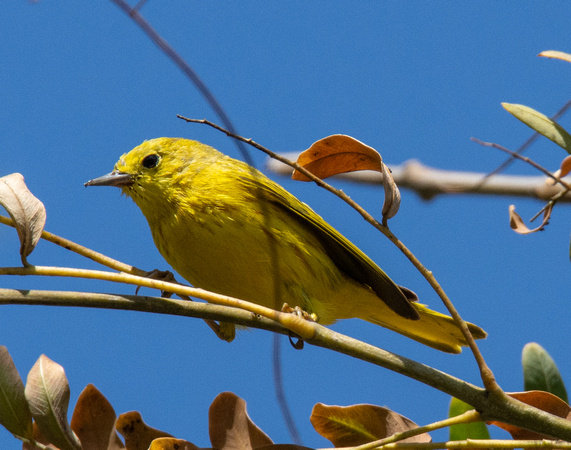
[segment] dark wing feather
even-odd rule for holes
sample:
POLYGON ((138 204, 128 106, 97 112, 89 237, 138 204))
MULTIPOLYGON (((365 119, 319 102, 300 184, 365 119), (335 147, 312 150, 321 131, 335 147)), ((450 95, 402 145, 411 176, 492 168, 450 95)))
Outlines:
MULTIPOLYGON (((280 208, 299 224, 308 229, 323 246, 328 255, 340 270, 349 277, 371 288, 383 302, 387 304, 393 311, 403 317, 414 320, 419 320, 419 314, 409 300, 416 300, 415 293, 405 288, 401 289, 369 258, 352 243, 317 215, 314 211, 278 185, 274 183, 271 190, 263 183, 256 182, 249 177, 248 181, 252 184, 252 195, 265 195, 265 200, 280 208)), ((243 177, 241 181, 246 181, 243 177)))

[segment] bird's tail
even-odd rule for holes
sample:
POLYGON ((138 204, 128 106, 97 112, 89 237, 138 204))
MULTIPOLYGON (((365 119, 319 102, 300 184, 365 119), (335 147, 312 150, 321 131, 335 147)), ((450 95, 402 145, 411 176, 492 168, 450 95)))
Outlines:
MULTIPOLYGON (((420 316, 420 320, 409 320, 401 317, 395 314, 391 314, 390 317, 383 317, 373 314, 364 317, 360 315, 361 319, 380 325, 418 341, 426 345, 445 352, 454 353, 460 353, 462 346, 467 346, 468 344, 461 331, 451 317, 432 310, 421 304, 414 302, 412 303, 417 310, 420 316)), ((486 337, 487 333, 479 327, 471 323, 467 323, 469 329, 475 339, 481 339, 486 337)))

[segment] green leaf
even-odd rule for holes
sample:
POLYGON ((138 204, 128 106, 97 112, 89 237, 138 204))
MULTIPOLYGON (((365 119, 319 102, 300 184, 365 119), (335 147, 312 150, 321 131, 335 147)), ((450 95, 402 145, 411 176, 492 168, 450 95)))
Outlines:
POLYGON ((544 348, 536 343, 529 343, 524 346, 522 353, 522 362, 524 378, 524 391, 536 390, 545 391, 555 395, 564 401, 568 403, 568 398, 565 386, 560 373, 554 361, 544 348))
POLYGON ((561 126, 546 116, 531 108, 523 105, 516 104, 502 103, 502 106, 515 117, 531 128, 549 139, 564 149, 571 154, 571 135, 561 126))
MULTIPOLYGON (((471 422, 473 423, 457 424, 450 426, 450 441, 472 439, 491 439, 486 424, 483 422, 471 422)), ((474 407, 458 399, 453 397, 450 402, 449 417, 454 417, 474 409, 474 407)))
POLYGON ((20 437, 33 441, 32 417, 30 411, 24 392, 24 385, 9 353, 5 346, 0 346, 0 424, 13 434, 20 437))

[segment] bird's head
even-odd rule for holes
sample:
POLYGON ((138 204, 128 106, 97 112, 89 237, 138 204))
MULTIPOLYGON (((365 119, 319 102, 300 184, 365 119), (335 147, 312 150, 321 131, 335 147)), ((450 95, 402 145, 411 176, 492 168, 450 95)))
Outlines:
POLYGON ((166 192, 182 177, 189 179, 210 161, 214 160, 219 154, 216 150, 198 142, 179 138, 159 138, 146 141, 129 152, 122 155, 115 165, 114 170, 110 173, 88 181, 84 186, 113 186, 121 188, 124 193, 133 198, 137 204, 145 200, 163 199, 166 192))

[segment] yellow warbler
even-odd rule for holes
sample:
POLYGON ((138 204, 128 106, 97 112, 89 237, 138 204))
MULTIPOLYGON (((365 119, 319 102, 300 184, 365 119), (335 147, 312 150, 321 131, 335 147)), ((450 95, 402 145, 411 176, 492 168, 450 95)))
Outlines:
MULTIPOLYGON (((148 221, 154 241, 161 254, 177 272, 194 286, 246 300, 272 308, 280 308, 275 299, 315 315, 320 323, 328 325, 339 319, 358 318, 383 326, 430 346, 446 352, 459 353, 466 342, 458 327, 450 317, 431 310, 418 303, 414 293, 395 284, 374 262, 306 205, 255 169, 197 141, 173 138, 159 138, 145 142, 120 158, 111 173, 87 182, 91 186, 117 186, 138 205, 148 221)), ((477 338, 484 338, 487 334, 479 327, 469 324, 472 334, 477 338)), ((227 339, 232 340, 234 331, 233 326, 226 324, 227 339)))

